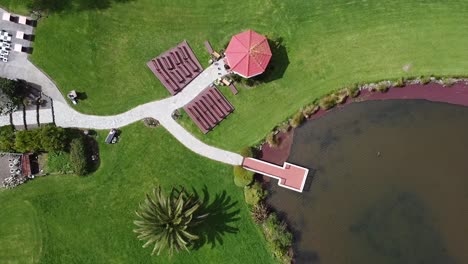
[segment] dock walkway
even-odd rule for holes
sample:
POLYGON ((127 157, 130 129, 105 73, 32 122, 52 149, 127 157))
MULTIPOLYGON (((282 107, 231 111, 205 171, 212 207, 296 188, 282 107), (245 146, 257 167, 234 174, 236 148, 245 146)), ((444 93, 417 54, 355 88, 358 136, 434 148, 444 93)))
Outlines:
POLYGON ((279 180, 278 185, 282 187, 290 189, 298 192, 302 192, 308 175, 309 170, 305 168, 286 162, 284 163, 283 167, 276 165, 260 160, 252 158, 245 158, 242 165, 244 168, 250 171, 274 178, 279 180))

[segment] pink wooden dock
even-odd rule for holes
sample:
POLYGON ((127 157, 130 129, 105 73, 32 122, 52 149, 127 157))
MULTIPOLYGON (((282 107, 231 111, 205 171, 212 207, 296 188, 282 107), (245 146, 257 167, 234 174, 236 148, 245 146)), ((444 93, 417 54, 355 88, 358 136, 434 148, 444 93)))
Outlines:
POLYGON ((277 179, 279 180, 278 185, 282 187, 290 189, 298 192, 302 192, 306 181, 309 170, 305 168, 286 162, 284 164, 282 167, 277 165, 272 164, 264 161, 252 158, 245 158, 242 165, 244 168, 253 172, 277 179))

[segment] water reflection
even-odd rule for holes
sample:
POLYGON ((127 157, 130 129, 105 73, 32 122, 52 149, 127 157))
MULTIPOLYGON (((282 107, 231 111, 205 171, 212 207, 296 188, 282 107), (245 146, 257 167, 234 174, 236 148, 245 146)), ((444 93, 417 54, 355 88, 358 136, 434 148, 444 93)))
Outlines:
POLYGON ((387 101, 383 102, 368 102, 350 105, 320 119, 308 123, 296 130, 289 161, 312 169, 313 178, 302 195, 272 185, 272 194, 268 201, 288 218, 296 237, 297 263, 322 263, 326 264, 355 263, 377 263, 381 264, 408 263, 468 263, 467 239, 468 229, 468 162, 466 162, 468 142, 468 108, 421 101, 387 101))
POLYGON ((453 259, 448 255, 444 242, 437 228, 432 222, 432 216, 430 210, 428 210, 420 199, 414 193, 398 193, 386 196, 364 211, 355 224, 351 225, 350 230, 352 234, 356 236, 380 255, 393 259, 395 263, 417 263, 434 264, 445 263, 447 264, 454 263, 453 259))

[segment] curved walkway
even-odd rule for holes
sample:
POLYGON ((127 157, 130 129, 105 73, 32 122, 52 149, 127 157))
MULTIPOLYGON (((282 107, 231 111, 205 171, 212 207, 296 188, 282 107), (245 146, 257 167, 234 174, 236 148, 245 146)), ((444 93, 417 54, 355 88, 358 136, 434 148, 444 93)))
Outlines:
MULTIPOLYGON (((2 65, 0 69, 0 76, 12 79, 24 79, 41 87, 41 91, 53 99, 54 119, 57 126, 66 127, 74 127, 94 129, 106 129, 122 127, 147 117, 151 117, 156 119, 179 141, 189 149, 201 155, 214 160, 233 165, 241 165, 243 157, 238 154, 213 147, 206 144, 201 141, 188 132, 172 118, 172 113, 188 103, 219 77, 227 74, 221 61, 216 65, 211 65, 206 69, 190 83, 179 93, 175 96, 141 105, 121 114, 110 116, 85 115, 76 111, 68 105, 66 101, 54 83, 46 75, 27 59, 26 55, 21 54, 13 61, 2 65)), ((11 124, 10 116, 0 116, 0 126, 11 124)), ((13 119, 18 115, 12 115, 13 119)))

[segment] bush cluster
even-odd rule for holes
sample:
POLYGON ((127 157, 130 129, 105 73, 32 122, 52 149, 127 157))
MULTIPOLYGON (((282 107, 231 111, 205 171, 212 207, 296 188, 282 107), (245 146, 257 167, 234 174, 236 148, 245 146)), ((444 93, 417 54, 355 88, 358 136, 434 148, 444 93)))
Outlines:
POLYGON ((275 213, 271 213, 267 218, 263 224, 263 232, 267 241, 267 244, 274 256, 278 259, 283 263, 291 263, 292 257, 289 253, 292 245, 292 241, 293 237, 291 232, 288 231, 286 223, 280 221, 275 213))
POLYGON ((393 84, 394 87, 404 87, 406 83, 406 82, 405 78, 400 78, 396 80, 393 84))
POLYGON ((335 95, 330 95, 325 97, 320 100, 319 104, 322 109, 327 110, 333 108, 337 103, 337 99, 335 95))
POLYGON ((255 205, 257 204, 266 197, 267 193, 263 188, 260 183, 256 182, 255 183, 251 185, 244 188, 244 194, 246 203, 250 205, 255 205))
POLYGON ((72 169, 76 174, 81 175, 86 175, 88 172, 88 165, 87 150, 84 139, 83 137, 79 137, 73 139, 70 144, 70 161, 72 169))
POLYGON ((442 77, 444 78, 440 78, 442 79, 440 80, 443 86, 445 87, 449 87, 455 84, 456 80, 452 78, 442 77))
POLYGON ((303 123, 305 118, 304 117, 304 113, 303 115, 302 110, 296 112, 292 118, 290 122, 290 125, 294 128, 298 127, 299 126, 303 123))
POLYGON ((377 85, 375 88, 377 91, 382 92, 387 92, 389 90, 390 86, 389 84, 385 82, 382 82, 378 84, 377 85))
POLYGON ((7 152, 14 152, 15 150, 15 134, 14 127, 12 126, 3 126, 5 127, 0 127, 0 151, 7 152))
POLYGON ((245 147, 241 149, 240 154, 241 156, 246 157, 252 157, 254 156, 253 151, 251 147, 245 147))
POLYGON ((270 133, 269 133, 266 138, 266 141, 270 147, 278 147, 280 142, 279 141, 279 140, 276 133, 274 131, 270 133))
POLYGON ((289 123, 290 122, 285 122, 281 123, 278 127, 277 125, 277 130, 278 130, 283 133, 289 132, 289 131, 291 127, 289 123))
POLYGON ((252 183, 254 173, 245 169, 241 166, 234 166, 234 182, 236 186, 240 187, 244 187, 252 183))
POLYGON ((17 131, 11 126, 0 127, 0 151, 7 152, 16 152, 20 153, 31 152, 49 152, 48 160, 51 161, 51 170, 58 172, 63 172, 71 170, 78 175, 86 175, 89 171, 88 149, 82 132, 78 130, 68 130, 52 125, 45 125, 39 128, 31 130, 23 130, 17 131))
POLYGON ((17 108, 22 102, 24 96, 23 94, 27 87, 27 83, 24 81, 5 79, 7 78, 0 78, 0 114, 7 114, 12 112, 16 110, 17 108))
POLYGON ((251 210, 251 215, 255 223, 260 224, 264 223, 267 218, 269 214, 269 209, 267 205, 263 202, 259 202, 259 203, 253 206, 251 210))
POLYGON ((65 150, 67 138, 65 130, 62 128, 51 125, 46 125, 37 129, 31 130, 23 130, 15 132, 13 128, 3 128, 2 130, 5 134, 0 137, 0 147, 2 151, 10 151, 23 153, 26 152, 36 152, 43 151, 47 152, 56 151, 61 151, 65 150), (10 142, 6 142, 7 139, 10 142))
POLYGON ((341 104, 345 103, 349 95, 347 90, 345 89, 344 89, 340 91, 335 94, 336 98, 336 100, 337 104, 341 104))
POLYGON ((421 84, 425 85, 431 82, 431 77, 429 76, 422 76, 420 77, 419 77, 421 84))
POLYGON ((149 118, 145 118, 144 117, 143 122, 146 127, 154 128, 158 126, 160 125, 158 124, 160 124, 158 120, 154 119, 155 118, 147 117, 149 118))
POLYGON ((308 118, 314 114, 319 110, 319 106, 315 105, 316 104, 313 104, 306 106, 302 112, 302 113, 306 119, 307 118, 308 118))
POLYGON ((347 91, 348 95, 354 98, 358 96, 360 94, 359 85, 357 84, 355 84, 350 86, 344 89, 348 90, 347 91))

